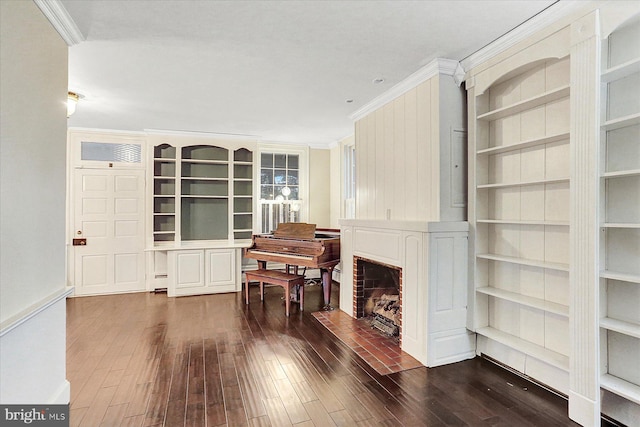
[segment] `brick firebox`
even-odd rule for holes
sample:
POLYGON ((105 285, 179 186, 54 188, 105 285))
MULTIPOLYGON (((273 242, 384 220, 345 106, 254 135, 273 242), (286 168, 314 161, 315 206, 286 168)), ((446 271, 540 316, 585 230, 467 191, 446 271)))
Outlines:
MULTIPOLYGON (((402 308, 402 269, 399 267, 382 263, 365 258, 353 256, 353 309, 354 317, 361 318, 367 316, 366 307, 367 301, 371 298, 379 297, 383 293, 400 295, 398 303, 402 308)), ((397 325, 400 331, 400 340, 402 336, 402 312, 397 317, 397 325)))

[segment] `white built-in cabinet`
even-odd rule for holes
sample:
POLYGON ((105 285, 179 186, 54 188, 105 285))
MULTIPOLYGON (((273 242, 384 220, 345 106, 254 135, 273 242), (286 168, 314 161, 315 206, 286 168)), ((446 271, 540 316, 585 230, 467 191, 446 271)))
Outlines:
POLYGON ((238 284, 241 273, 240 250, 235 248, 222 248, 220 249, 194 249, 172 250, 168 251, 168 275, 171 285, 168 289, 168 296, 175 296, 229 292, 239 291, 238 284))
POLYGON ((630 426, 640 424, 640 3, 611 1, 581 4, 582 9, 467 72, 469 139, 470 304, 472 308, 467 327, 477 333, 477 354, 484 354, 568 396, 570 418, 584 426, 600 425, 601 413, 630 426))
MULTIPOLYGON (((516 350, 523 372, 527 373, 527 358, 552 366, 566 378, 569 368, 569 144, 569 57, 545 59, 522 65, 473 96, 475 130, 472 161, 475 166, 473 195, 475 234, 474 272, 475 282, 475 331, 491 341, 516 350)), ((499 354, 496 345, 486 344, 499 354)))
POLYGON ((638 17, 613 31, 602 43, 600 167, 600 335, 601 388, 640 405, 640 21, 638 17))
POLYGON ((168 296, 174 296, 236 291, 241 290, 241 250, 250 244, 254 226, 254 204, 253 188, 254 176, 253 155, 257 144, 249 142, 212 140, 179 136, 150 135, 147 139, 152 157, 149 178, 149 211, 151 216, 148 229, 148 276, 154 289, 167 288, 168 296))

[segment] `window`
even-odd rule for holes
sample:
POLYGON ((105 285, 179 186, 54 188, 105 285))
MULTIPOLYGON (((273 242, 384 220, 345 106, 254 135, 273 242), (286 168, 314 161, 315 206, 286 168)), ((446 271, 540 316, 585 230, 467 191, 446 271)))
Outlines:
POLYGON ((301 222, 303 213, 304 175, 307 172, 302 169, 307 155, 303 152, 298 152, 294 149, 284 148, 280 150, 264 150, 260 156, 260 188, 259 213, 262 233, 269 233, 276 229, 279 223, 294 222, 301 222))
POLYGON ((293 154, 261 153, 261 199, 266 200, 299 200, 299 155, 293 154))
POLYGON ((81 141, 81 160, 114 162, 137 163, 141 163, 141 144, 119 143, 113 143, 93 142, 81 141))
POLYGON ((343 217, 349 219, 355 218, 355 208, 356 186, 356 174, 355 151, 355 145, 346 145, 344 149, 344 208, 343 217))

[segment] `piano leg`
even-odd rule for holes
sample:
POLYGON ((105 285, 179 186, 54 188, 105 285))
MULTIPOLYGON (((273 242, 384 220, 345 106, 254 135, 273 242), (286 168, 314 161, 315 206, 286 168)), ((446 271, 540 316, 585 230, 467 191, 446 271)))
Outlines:
POLYGON ((332 274, 333 266, 328 268, 321 268, 322 286, 323 290, 324 304, 323 310, 328 311, 334 310, 330 305, 331 291, 332 278, 332 274))

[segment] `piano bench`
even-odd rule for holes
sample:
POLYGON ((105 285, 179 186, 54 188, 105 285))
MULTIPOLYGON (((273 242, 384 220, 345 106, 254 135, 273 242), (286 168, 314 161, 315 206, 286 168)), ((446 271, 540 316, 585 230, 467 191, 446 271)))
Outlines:
POLYGON ((290 311, 291 288, 296 285, 300 285, 300 310, 303 311, 304 297, 304 276, 300 275, 290 274, 276 270, 258 269, 259 270, 247 271, 245 273, 246 278, 245 291, 246 304, 249 304, 249 283, 252 281, 258 281, 260 285, 260 297, 262 302, 264 299, 264 283, 282 286, 285 291, 285 313, 288 318, 290 311))

